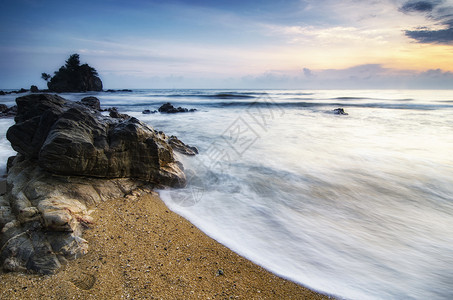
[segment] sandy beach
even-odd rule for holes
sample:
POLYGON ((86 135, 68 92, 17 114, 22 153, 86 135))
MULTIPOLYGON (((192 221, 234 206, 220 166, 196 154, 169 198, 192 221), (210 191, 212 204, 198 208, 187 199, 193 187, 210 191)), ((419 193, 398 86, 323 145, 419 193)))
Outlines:
POLYGON ((84 237, 89 241, 90 249, 87 255, 69 262, 56 275, 42 276, 13 273, 1 273, 1 299, 330 299, 322 295, 274 275, 223 246, 207 236, 182 217, 170 211, 155 192, 136 196, 130 196, 99 204, 93 213, 94 223, 86 230, 84 237))

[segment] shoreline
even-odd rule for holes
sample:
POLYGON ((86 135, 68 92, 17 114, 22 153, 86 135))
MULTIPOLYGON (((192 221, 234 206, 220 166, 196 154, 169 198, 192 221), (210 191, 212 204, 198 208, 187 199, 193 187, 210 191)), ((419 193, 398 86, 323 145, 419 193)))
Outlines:
POLYGON ((1 286, 0 299, 63 298, 105 299, 138 298, 155 299, 153 298, 176 299, 189 298, 216 299, 333 299, 327 295, 323 295, 275 275, 244 258, 209 237, 185 219, 169 210, 155 191, 150 194, 126 197, 99 203, 92 215, 94 222, 84 233, 83 237, 89 242, 90 248, 87 255, 68 262, 56 275, 41 276, 16 273, 0 273, 1 286))

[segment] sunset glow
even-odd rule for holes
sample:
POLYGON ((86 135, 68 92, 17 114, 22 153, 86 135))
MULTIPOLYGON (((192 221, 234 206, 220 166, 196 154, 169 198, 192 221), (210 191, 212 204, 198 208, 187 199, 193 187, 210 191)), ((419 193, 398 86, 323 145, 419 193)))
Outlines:
MULTIPOLYGON (((68 3, 59 1, 18 1, 0 4, 1 38, 4 42, 0 48, 1 88, 14 88, 35 84, 43 86, 46 82, 39 82, 39 73, 54 70, 68 54, 79 52, 83 60, 93 64, 99 72, 107 87, 212 87, 242 87, 243 77, 252 78, 256 87, 309 88, 304 82, 304 69, 308 70, 320 80, 328 73, 342 74, 347 70, 369 65, 380 65, 380 73, 367 75, 383 77, 382 68, 387 76, 397 75, 410 88, 409 79, 437 70, 443 80, 436 88, 451 88, 453 80, 453 57, 452 0, 436 1, 336 1, 330 0, 314 1, 306 0, 262 1, 258 4, 252 1, 119 1, 105 1, 68 3), (282 84, 282 77, 294 80, 282 84), (277 83, 270 78, 280 77, 277 83), (177 85, 173 79, 180 78, 177 85)), ((375 87, 390 87, 381 83, 375 87)))

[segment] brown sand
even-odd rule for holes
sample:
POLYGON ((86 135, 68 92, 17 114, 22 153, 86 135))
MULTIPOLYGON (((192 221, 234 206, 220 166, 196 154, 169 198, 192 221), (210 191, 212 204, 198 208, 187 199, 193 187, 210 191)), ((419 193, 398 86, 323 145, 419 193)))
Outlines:
POLYGON ((128 199, 124 198, 100 204, 93 214, 95 224, 83 234, 90 244, 89 253, 83 257, 69 262, 56 275, 42 276, 11 273, 0 273, 0 299, 186 299, 326 299, 330 297, 319 294, 294 283, 280 278, 236 254, 207 236, 186 220, 169 210, 155 193, 128 199))

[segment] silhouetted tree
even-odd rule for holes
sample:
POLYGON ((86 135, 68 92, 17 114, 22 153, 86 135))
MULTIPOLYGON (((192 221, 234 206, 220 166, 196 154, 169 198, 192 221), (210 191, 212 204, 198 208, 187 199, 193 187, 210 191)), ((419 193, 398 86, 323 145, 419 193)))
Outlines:
POLYGON ((51 79, 52 76, 51 75, 46 73, 42 73, 41 76, 41 78, 47 82, 51 79))

